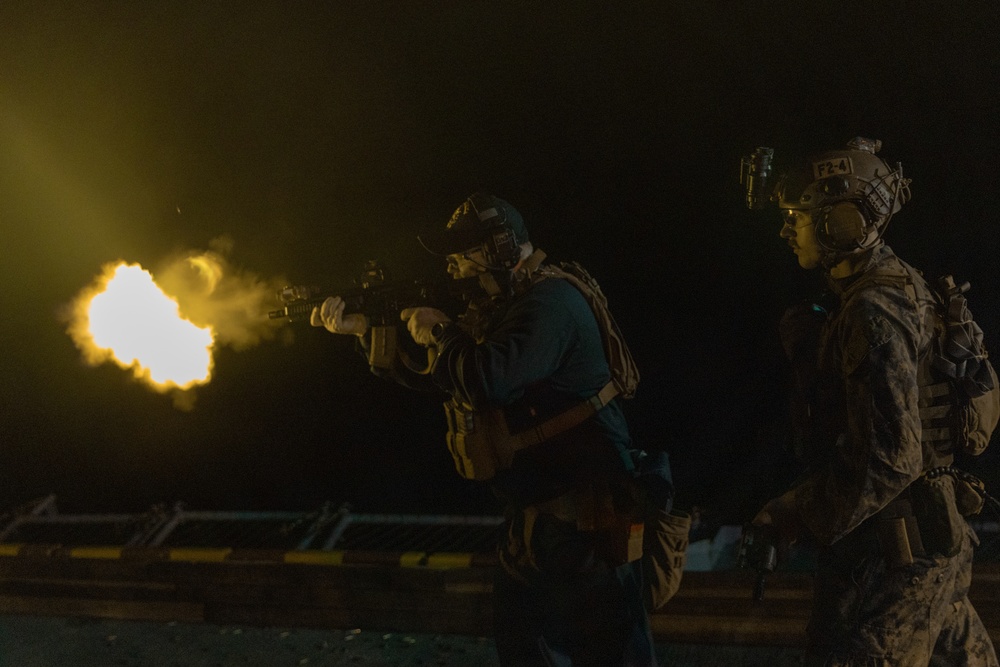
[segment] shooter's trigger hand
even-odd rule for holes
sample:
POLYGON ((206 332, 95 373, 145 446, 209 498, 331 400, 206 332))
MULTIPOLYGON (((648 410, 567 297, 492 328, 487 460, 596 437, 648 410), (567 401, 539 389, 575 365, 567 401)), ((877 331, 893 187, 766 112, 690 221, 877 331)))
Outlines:
POLYGON ((430 307, 405 308, 400 314, 400 320, 407 322, 407 328, 414 341, 423 346, 430 346, 434 341, 432 330, 435 324, 442 323, 447 323, 451 321, 449 317, 441 311, 430 307))
POLYGON ((313 309, 310 318, 310 325, 317 327, 325 327, 330 333, 341 334, 351 334, 359 336, 364 335, 368 328, 368 320, 364 314, 355 313, 344 316, 345 303, 341 297, 334 296, 326 299, 320 306, 313 309))

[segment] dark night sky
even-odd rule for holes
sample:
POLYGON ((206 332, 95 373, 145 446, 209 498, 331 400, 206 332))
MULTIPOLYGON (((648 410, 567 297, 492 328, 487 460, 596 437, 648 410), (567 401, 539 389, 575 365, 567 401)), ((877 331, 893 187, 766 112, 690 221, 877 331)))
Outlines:
MULTIPOLYGON (((683 499, 738 521, 787 482, 794 467, 783 462, 785 371, 775 328, 785 306, 812 292, 817 277, 800 271, 778 234, 777 214, 745 211, 737 179, 739 156, 757 145, 774 145, 778 161, 811 148, 837 146, 858 133, 882 139, 887 160, 903 162, 914 196, 888 232, 893 249, 931 275, 950 271, 972 282, 971 304, 991 343, 1000 347, 1000 293, 997 289, 996 162, 999 154, 996 8, 989 2, 803 3, 799 2, 545 3, 531 10, 506 3, 260 2, 66 3, 6 1, 0 7, 0 222, 3 232, 0 301, 0 502, 5 506, 55 492, 64 511, 135 511, 178 499, 197 509, 311 509, 330 499, 370 511, 480 512, 495 509, 484 489, 456 478, 443 443, 439 396, 413 394, 372 377, 347 341, 301 326, 290 344, 275 339, 245 350, 219 349, 214 380, 196 391, 195 408, 184 412, 116 367, 84 365, 56 313, 110 261, 121 259, 153 268, 178 252, 201 251, 223 234, 234 242, 227 259, 237 270, 269 279, 344 284, 372 257, 407 275, 443 269, 417 246, 416 231, 444 221, 463 196, 484 187, 521 209, 536 243, 556 259, 578 259, 599 278, 643 372, 639 396, 625 406, 638 444, 670 449, 683 499)), ((977 463, 987 475, 997 458, 995 451, 977 463)))

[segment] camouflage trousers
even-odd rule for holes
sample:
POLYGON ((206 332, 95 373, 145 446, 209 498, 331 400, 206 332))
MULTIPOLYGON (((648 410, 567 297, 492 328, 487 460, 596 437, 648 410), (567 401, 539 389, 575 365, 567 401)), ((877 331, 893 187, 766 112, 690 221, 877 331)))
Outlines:
POLYGON ((974 533, 969 529, 960 553, 952 558, 917 558, 911 565, 889 568, 875 548, 843 549, 827 549, 821 553, 815 581, 813 609, 807 632, 808 645, 803 664, 807 667, 996 667, 999 663, 992 643, 981 620, 969 600, 974 533))

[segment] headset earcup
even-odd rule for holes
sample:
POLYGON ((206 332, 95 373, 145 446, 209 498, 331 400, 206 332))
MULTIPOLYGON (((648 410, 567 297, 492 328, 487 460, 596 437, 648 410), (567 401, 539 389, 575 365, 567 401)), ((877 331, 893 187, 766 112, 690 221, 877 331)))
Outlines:
POLYGON ((489 264, 511 269, 519 260, 520 248, 513 230, 504 222, 494 228, 487 242, 487 253, 490 257, 489 264))
POLYGON ((507 216, 506 211, 493 201, 480 193, 476 193, 469 196, 467 200, 479 218, 480 223, 488 225, 487 234, 482 246, 487 264, 497 268, 513 268, 520 259, 520 247, 517 241, 515 232, 507 222, 507 216))
POLYGON ((833 246, 839 249, 853 249, 858 247, 867 236, 868 226, 867 220, 864 215, 853 202, 839 202, 823 209, 821 227, 833 246))

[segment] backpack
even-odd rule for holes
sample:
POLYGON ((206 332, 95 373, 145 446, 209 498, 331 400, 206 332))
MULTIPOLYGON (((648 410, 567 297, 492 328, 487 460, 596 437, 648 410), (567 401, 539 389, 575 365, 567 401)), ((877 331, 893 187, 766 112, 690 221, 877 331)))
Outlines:
POLYGON ((939 279, 933 292, 941 322, 935 347, 929 363, 940 374, 946 377, 952 389, 954 408, 951 426, 954 430, 952 434, 955 450, 974 456, 982 454, 988 446, 993 432, 1000 420, 1000 384, 983 341, 983 331, 973 319, 965 295, 971 285, 967 282, 957 286, 951 275, 944 275, 939 279))
MULTIPOLYGON (((940 456, 947 457, 956 452, 977 456, 984 452, 1000 419, 1000 382, 985 350, 983 331, 973 319, 965 295, 970 286, 967 282, 957 286, 952 275, 942 275, 936 285, 926 284, 928 298, 932 300, 934 334, 930 348, 922 359, 918 371, 919 401, 923 443, 931 448, 940 456)), ((913 278, 907 271, 877 270, 850 286, 845 295, 871 282, 903 288, 915 301, 917 296, 913 278)))
POLYGON ((579 291, 593 310, 601 335, 604 349, 611 373, 611 379, 619 394, 624 398, 634 398, 639 380, 639 372, 630 351, 618 326, 608 308, 606 298, 596 280, 578 262, 561 262, 558 267, 548 265, 541 268, 538 273, 544 276, 564 279, 579 291))

